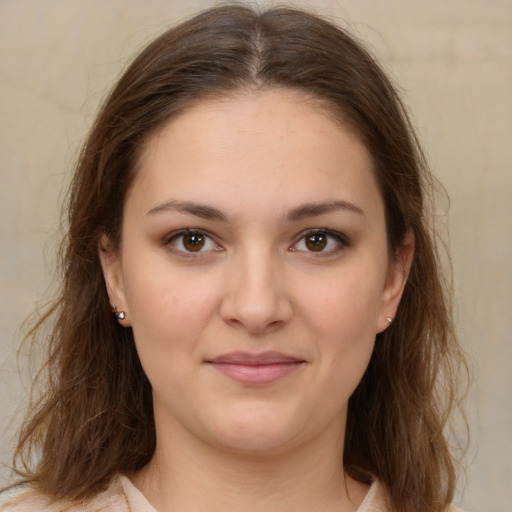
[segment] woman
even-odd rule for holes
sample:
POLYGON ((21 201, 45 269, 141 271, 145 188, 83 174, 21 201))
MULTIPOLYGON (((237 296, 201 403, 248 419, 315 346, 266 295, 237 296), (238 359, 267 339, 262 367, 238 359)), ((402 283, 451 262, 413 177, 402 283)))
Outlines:
POLYGON ((82 151, 69 198, 69 231, 62 260, 64 278, 61 296, 33 332, 54 321, 49 348, 47 388, 24 425, 18 446, 19 474, 30 487, 7 504, 5 510, 202 510, 447 511, 453 496, 456 471, 442 430, 454 399, 456 371, 463 360, 456 341, 435 248, 427 201, 432 181, 398 95, 373 59, 349 35, 318 17, 288 8, 258 13, 246 6, 223 6, 205 12, 158 38, 136 58, 106 101, 82 151))

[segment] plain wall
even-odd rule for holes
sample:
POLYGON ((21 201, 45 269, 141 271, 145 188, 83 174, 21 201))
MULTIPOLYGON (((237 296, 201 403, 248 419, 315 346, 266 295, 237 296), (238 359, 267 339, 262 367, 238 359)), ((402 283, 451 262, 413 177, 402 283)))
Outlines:
MULTIPOLYGON (((469 397, 472 440, 468 454, 468 479, 460 503, 470 512, 510 512, 512 500, 512 363, 512 285, 512 200, 512 2, 508 0, 312 0, 288 3, 311 7, 333 18, 367 42, 400 87, 435 172, 450 194, 450 208, 442 204, 441 221, 447 221, 454 269, 457 323, 462 342, 475 361, 477 378, 469 397)), ((0 0, 0 407, 0 460, 10 462, 11 442, 26 396, 27 377, 20 379, 16 358, 20 324, 33 307, 48 295, 58 239, 59 207, 78 151, 101 99, 137 50, 165 28, 215 2, 195 0, 0 0)), ((27 362, 21 358, 23 373, 27 362)))

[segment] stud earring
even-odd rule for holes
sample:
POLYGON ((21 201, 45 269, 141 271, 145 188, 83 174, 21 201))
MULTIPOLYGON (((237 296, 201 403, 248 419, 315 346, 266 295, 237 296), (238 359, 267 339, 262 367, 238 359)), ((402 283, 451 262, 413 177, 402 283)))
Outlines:
POLYGON ((116 306, 112 306, 112 311, 118 321, 121 320, 125 319, 126 315, 124 311, 118 311, 116 306))
POLYGON ((386 319, 389 324, 391 324, 393 320, 391 319, 393 318, 387 317, 386 319))

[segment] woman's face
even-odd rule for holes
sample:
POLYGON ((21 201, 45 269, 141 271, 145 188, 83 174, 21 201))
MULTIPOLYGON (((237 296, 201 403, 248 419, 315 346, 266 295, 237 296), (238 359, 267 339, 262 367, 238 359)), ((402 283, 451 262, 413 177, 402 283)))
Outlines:
POLYGON ((404 270, 413 250, 407 246, 395 261, 389 258, 385 227, 384 205, 372 171, 369 153, 355 135, 329 118, 318 104, 296 92, 283 90, 238 95, 230 99, 203 101, 171 121, 149 141, 140 161, 140 170, 126 198, 120 252, 101 251, 111 302, 127 314, 121 324, 132 327, 141 362, 152 386, 157 435, 191 436, 216 446, 241 451, 276 453, 322 437, 339 443, 345 424, 348 400, 367 367, 377 333, 384 330, 395 313, 405 280, 404 270))

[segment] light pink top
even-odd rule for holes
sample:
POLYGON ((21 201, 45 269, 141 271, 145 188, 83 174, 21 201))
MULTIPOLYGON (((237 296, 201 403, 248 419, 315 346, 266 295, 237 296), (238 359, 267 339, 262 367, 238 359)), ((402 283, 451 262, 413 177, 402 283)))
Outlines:
MULTIPOLYGON (((157 512, 155 508, 149 503, 145 497, 131 482, 128 478, 122 476, 120 480, 126 497, 129 512, 157 512)), ((357 512, 386 512, 384 496, 377 480, 371 486, 363 501, 357 510, 357 512)))
MULTIPOLYGON (((53 503, 45 496, 33 489, 29 488, 10 498, 7 502, 0 506, 0 512, 157 512, 142 493, 137 489, 127 477, 121 476, 113 481, 109 488, 92 499, 81 504, 60 501, 53 503)), ((374 481, 356 512, 389 512, 385 500, 385 493, 378 481, 374 481)), ((460 512, 455 507, 451 507, 449 512, 460 512)))

